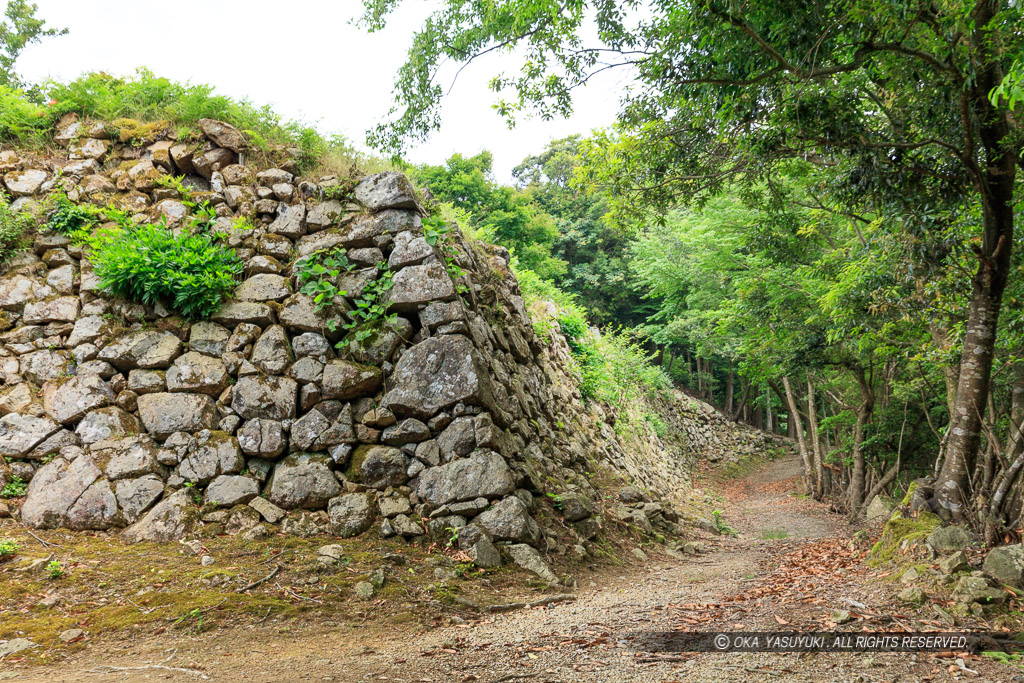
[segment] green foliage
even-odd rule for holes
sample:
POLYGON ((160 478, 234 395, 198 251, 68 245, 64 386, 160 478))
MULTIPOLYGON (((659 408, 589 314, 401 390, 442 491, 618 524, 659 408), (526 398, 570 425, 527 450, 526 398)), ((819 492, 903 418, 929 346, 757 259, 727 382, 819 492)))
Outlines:
POLYGON ((336 297, 344 296, 348 293, 339 289, 335 281, 344 273, 351 272, 354 267, 348 260, 345 249, 340 247, 328 250, 320 250, 299 259, 295 262, 293 270, 298 280, 301 293, 313 298, 316 309, 321 310, 332 305, 336 297))
POLYGON ((457 291, 461 294, 468 291, 466 285, 458 281, 465 275, 465 270, 459 266, 456 260, 458 252, 451 237, 451 229, 449 225, 441 214, 435 214, 430 216, 423 221, 424 239, 429 245, 437 248, 444 260, 446 271, 455 283, 457 291))
POLYGON ((490 240, 507 248, 518 257, 524 266, 549 279, 565 273, 566 264, 551 253, 559 234, 554 219, 537 204, 528 193, 496 183, 492 177, 492 155, 485 151, 476 156, 468 158, 456 153, 442 166, 425 165, 410 168, 409 173, 416 182, 427 187, 439 202, 448 203, 466 212, 470 223, 490 240))
POLYGON ((656 413, 646 413, 644 416, 644 420, 649 424, 659 438, 665 437, 668 432, 668 428, 661 416, 656 413))
POLYGON ((726 523, 720 510, 714 510, 712 514, 714 524, 719 533, 724 535, 735 536, 737 535, 736 531, 726 523))
POLYGON ((166 129, 173 129, 181 140, 196 136, 199 130, 198 121, 203 118, 223 120, 239 128, 255 150, 269 154, 277 147, 297 148, 299 168, 306 172, 322 165, 330 172, 349 173, 354 165, 374 167, 386 166, 383 162, 359 153, 340 135, 326 137, 309 124, 284 120, 268 106, 257 106, 246 100, 237 100, 216 93, 212 85, 181 83, 157 76, 147 69, 139 69, 131 76, 123 78, 100 72, 87 73, 67 83, 51 81, 38 85, 38 96, 30 96, 12 84, 4 84, 0 66, 0 140, 37 145, 44 143, 48 132, 63 114, 73 112, 107 122, 122 141, 139 143, 166 129), (34 104, 32 100, 45 101, 45 105, 34 104))
POLYGON ((51 203, 47 224, 52 231, 62 235, 69 236, 80 231, 87 231, 103 218, 103 212, 94 206, 86 204, 76 204, 70 201, 64 193, 57 193, 48 198, 51 203))
POLYGON ((102 285, 116 295, 149 305, 162 301, 186 317, 192 319, 205 319, 218 310, 224 298, 232 293, 237 283, 235 279, 242 271, 242 265, 233 250, 223 249, 210 235, 181 233, 176 235, 163 222, 135 226, 123 224, 115 228, 101 229, 86 239, 92 250, 90 256, 102 285))
POLYGON ((1015 111, 1016 104, 1024 101, 1024 60, 1018 60, 1004 77, 1003 81, 990 92, 990 99, 993 104, 998 106, 1005 101, 1006 105, 1011 111, 1015 111))
POLYGON ((27 486, 25 482, 18 476, 14 476, 8 481, 0 492, 0 497, 5 498, 12 498, 24 496, 26 494, 27 486))
POLYGON ((160 186, 175 190, 188 211, 189 215, 188 222, 188 227, 194 232, 206 234, 210 234, 217 217, 215 207, 205 200, 196 201, 194 197, 195 193, 184 185, 184 177, 177 177, 169 175, 162 175, 154 181, 160 186))
POLYGON ((0 86, 21 88, 26 87, 15 71, 16 62, 24 48, 31 44, 40 42, 44 38, 64 35, 68 33, 67 29, 47 28, 45 22, 35 16, 37 5, 23 0, 8 0, 3 19, 0 23, 0 86))
POLYGON ((0 541, 0 559, 4 559, 10 556, 17 554, 20 548, 19 544, 14 539, 4 539, 0 541))
MULTIPOLYGON (((393 286, 394 274, 384 261, 377 265, 377 275, 366 287, 362 294, 352 301, 354 308, 348 313, 349 321, 342 326, 349 333, 335 345, 340 349, 349 347, 357 348, 380 331, 383 326, 391 326, 397 321, 397 313, 388 313, 387 293, 393 286)), ((327 327, 333 331, 336 327, 336 321, 330 321, 327 327)))
POLYGON ((0 189, 0 267, 29 245, 28 234, 34 224, 31 215, 14 211, 11 207, 7 195, 0 189))
POLYGON ((46 577, 50 580, 55 580, 61 577, 65 574, 65 570, 59 560, 50 560, 46 566, 46 577))

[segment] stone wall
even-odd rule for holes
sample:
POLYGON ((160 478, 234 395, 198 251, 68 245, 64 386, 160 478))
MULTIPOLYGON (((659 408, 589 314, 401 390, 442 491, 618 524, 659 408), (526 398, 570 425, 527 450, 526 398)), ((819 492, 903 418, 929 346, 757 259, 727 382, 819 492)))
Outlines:
MULTIPOLYGON (((0 152, 3 182, 19 210, 34 211, 45 194, 63 190, 72 201, 114 206, 183 229, 189 210, 175 192, 155 182, 162 174, 182 175, 197 198, 213 204, 218 218, 213 228, 246 264, 235 295, 209 321, 184 321, 163 305, 147 306, 104 295, 85 248, 41 227, 30 250, 15 257, 0 274, 0 456, 0 484, 17 476, 30 485, 16 515, 35 528, 120 529, 127 540, 169 540, 201 530, 259 537, 272 533, 446 537, 457 527, 460 545, 482 566, 499 562, 494 542, 581 552, 600 529, 599 502, 614 495, 591 484, 601 463, 657 495, 679 500, 689 488, 688 472, 694 460, 763 448, 763 437, 728 422, 707 405, 681 397, 661 405, 673 438, 662 439, 643 426, 622 437, 611 426, 616 417, 581 401, 567 345, 556 333, 549 341, 537 338, 504 249, 463 239, 456 226, 449 234, 458 270, 424 236, 421 200, 403 175, 388 172, 361 178, 347 200, 327 199, 339 178, 299 179, 286 150, 279 168, 261 169, 246 163, 245 137, 223 122, 202 121, 203 142, 177 142, 168 131, 142 147, 111 140, 103 123, 67 119, 54 135, 67 159, 36 159, 11 151, 0 152), (297 258, 341 246, 356 267, 335 283, 346 293, 322 311, 298 289, 291 270, 297 258), (394 273, 388 300, 395 322, 370 329, 368 338, 337 349, 345 331, 327 322, 346 319, 354 301, 377 276, 380 261, 394 273), (546 494, 556 498, 564 525, 554 522, 546 494), (235 219, 250 217, 241 231, 235 219)), ((646 516, 672 530, 677 517, 668 508, 646 516)), ((642 509, 649 499, 628 494, 624 505, 642 509)))

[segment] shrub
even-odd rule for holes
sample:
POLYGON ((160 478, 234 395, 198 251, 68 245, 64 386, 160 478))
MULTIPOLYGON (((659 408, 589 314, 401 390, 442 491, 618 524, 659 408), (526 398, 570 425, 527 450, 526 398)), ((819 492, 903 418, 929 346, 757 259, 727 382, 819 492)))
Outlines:
POLYGON ((205 234, 174 234, 164 222, 132 226, 122 223, 119 227, 103 229, 84 239, 92 249, 90 257, 102 285, 116 295, 150 305, 162 301, 187 318, 194 319, 208 318, 220 307, 222 300, 233 292, 236 286, 235 278, 242 270, 242 265, 233 250, 222 248, 212 236, 205 234))
POLYGON ((15 554, 19 551, 19 545, 16 540, 9 539, 0 540, 0 560, 15 554))
POLYGON ((72 202, 63 194, 51 195, 50 201, 52 208, 50 209, 47 224, 51 230, 60 234, 69 236, 76 232, 86 230, 99 221, 102 217, 102 211, 90 205, 79 205, 72 202))
POLYGON ((3 488, 0 492, 0 497, 5 498, 12 498, 24 496, 27 489, 26 483, 18 476, 14 476, 3 488))
POLYGON ((7 196, 0 189, 0 267, 20 251, 28 246, 28 234, 33 224, 33 219, 29 214, 16 212, 12 209, 7 196))

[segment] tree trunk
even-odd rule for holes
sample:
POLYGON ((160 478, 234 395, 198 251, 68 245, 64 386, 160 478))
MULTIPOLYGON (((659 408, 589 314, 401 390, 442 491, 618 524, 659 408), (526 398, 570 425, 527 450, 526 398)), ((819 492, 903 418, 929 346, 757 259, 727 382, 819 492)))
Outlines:
POLYGON ((855 513, 863 502, 865 491, 866 464, 862 448, 864 437, 864 429, 871 416, 874 405, 874 397, 873 388, 864 371, 863 367, 859 365, 851 365, 851 369, 858 383, 861 396, 861 403, 858 409, 856 421, 854 428, 854 438, 852 458, 853 464, 849 490, 849 502, 851 514, 855 513))
MULTIPOLYGON (((1004 504, 1007 495, 1024 465, 1024 361, 1014 366, 1015 376, 1013 382, 1009 429, 1004 453, 1009 465, 998 478, 989 508, 989 516, 993 524, 1000 526, 1006 522, 1004 504)), ((986 530, 986 536, 997 537, 1001 529, 986 530)))
POLYGON ((724 404, 726 414, 731 415, 733 411, 734 378, 734 373, 732 368, 730 367, 728 372, 724 404))
POLYGON ((808 394, 808 419, 813 450, 813 460, 815 477, 814 486, 814 498, 819 501, 823 499, 824 468, 818 427, 815 392, 812 379, 808 378, 807 382, 808 394))
POLYGON ((1003 80, 999 57, 988 33, 998 8, 995 3, 979 3, 973 15, 974 29, 970 39, 976 56, 977 72, 970 91, 971 121, 964 121, 965 128, 976 122, 985 157, 974 173, 982 210, 982 237, 966 326, 956 398, 950 420, 950 436, 944 463, 935 484, 935 498, 942 516, 960 523, 966 522, 966 502, 970 494, 969 474, 979 447, 982 421, 989 392, 998 318, 1009 272, 1014 231, 1013 200, 1018 147, 1009 143, 1012 126, 1007 110, 993 106, 987 94, 1003 80))
POLYGON ((790 419, 793 424, 804 469, 805 489, 805 493, 809 494, 812 493, 811 483, 813 479, 813 470, 809 452, 807 446, 796 401, 792 391, 788 376, 783 376, 783 382, 787 403, 788 403, 790 412, 790 419))

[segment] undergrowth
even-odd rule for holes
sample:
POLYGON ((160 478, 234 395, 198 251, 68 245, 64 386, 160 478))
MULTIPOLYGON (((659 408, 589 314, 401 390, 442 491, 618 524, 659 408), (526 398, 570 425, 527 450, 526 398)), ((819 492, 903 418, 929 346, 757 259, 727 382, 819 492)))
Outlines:
POLYGON ((84 238, 92 250, 90 257, 102 285, 116 295, 149 305, 164 302, 185 317, 191 319, 205 319, 218 310, 224 298, 232 294, 237 284, 234 278, 242 272, 242 264, 233 251, 220 246, 215 237, 205 233, 189 234, 185 232, 177 235, 162 222, 152 224, 132 225, 126 221, 113 228, 103 228, 84 238))
POLYGON ((391 169, 391 163, 358 152, 342 135, 326 136, 307 123, 284 120, 267 105, 262 106, 216 93, 211 85, 173 82, 142 68, 126 78, 100 72, 87 73, 69 82, 48 81, 39 86, 41 104, 34 103, 23 91, 0 86, 0 139, 26 146, 41 146, 45 144, 54 125, 63 115, 71 112, 108 122, 111 134, 123 142, 142 144, 165 129, 178 139, 198 138, 198 120, 208 118, 225 121, 242 130, 254 151, 267 152, 276 146, 299 149, 298 161, 301 171, 344 174, 354 165, 366 172, 391 169))
POLYGON ((29 245, 28 235, 33 223, 32 217, 25 213, 15 211, 11 206, 7 195, 0 189, 0 267, 29 245))
MULTIPOLYGON (((646 395, 656 394, 670 388, 671 382, 665 373, 651 362, 650 355, 644 350, 635 334, 625 329, 608 328, 601 332, 591 330, 584 310, 576 301, 574 296, 563 291, 549 281, 542 279, 534 272, 519 266, 517 260, 513 259, 512 268, 518 278, 522 294, 531 312, 535 334, 547 342, 556 329, 563 334, 581 374, 580 392, 585 399, 601 401, 620 409, 646 395), (533 305, 538 302, 548 302, 554 306, 555 314, 551 316, 533 305)), ((661 425, 654 424, 656 432, 661 425)))

